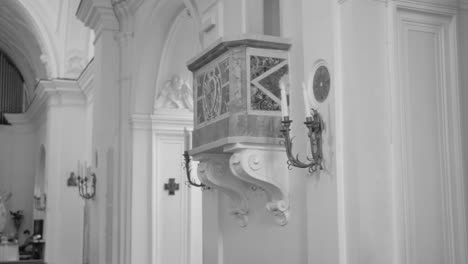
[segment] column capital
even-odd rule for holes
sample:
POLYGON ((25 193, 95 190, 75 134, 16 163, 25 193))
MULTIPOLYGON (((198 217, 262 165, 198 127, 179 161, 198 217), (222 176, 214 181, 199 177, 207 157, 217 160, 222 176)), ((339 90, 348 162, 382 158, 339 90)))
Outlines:
POLYGON ((124 32, 129 32, 133 31, 133 19, 137 9, 143 2, 143 0, 111 0, 114 11, 117 18, 120 24, 120 30, 124 32))
POLYGON ((119 23, 116 16, 114 12, 113 6, 110 1, 106 0, 81 0, 78 9, 76 13, 77 18, 83 22, 87 26, 95 31, 96 39, 98 39, 100 34, 103 30, 118 31, 119 29, 119 23))

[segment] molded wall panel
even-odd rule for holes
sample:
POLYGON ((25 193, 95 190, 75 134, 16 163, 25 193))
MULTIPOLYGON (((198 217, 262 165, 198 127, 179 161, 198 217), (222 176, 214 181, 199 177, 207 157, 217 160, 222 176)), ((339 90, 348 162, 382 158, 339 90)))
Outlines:
POLYGON ((396 56, 396 79, 394 108, 395 118, 395 191, 399 249, 401 260, 407 263, 466 263, 466 224, 464 212, 463 190, 460 186, 463 182, 463 175, 460 143, 461 137, 459 124, 460 120, 458 92, 458 71, 456 33, 456 17, 448 11, 424 10, 397 6, 395 18, 396 56))

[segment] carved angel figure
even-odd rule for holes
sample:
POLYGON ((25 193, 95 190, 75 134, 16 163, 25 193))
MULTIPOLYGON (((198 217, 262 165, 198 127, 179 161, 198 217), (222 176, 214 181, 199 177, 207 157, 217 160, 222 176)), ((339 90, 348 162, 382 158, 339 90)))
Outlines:
POLYGON ((169 108, 187 109, 193 112, 193 105, 192 90, 188 82, 184 80, 178 75, 174 75, 171 80, 166 81, 164 85, 157 95, 155 102, 154 109, 169 108))

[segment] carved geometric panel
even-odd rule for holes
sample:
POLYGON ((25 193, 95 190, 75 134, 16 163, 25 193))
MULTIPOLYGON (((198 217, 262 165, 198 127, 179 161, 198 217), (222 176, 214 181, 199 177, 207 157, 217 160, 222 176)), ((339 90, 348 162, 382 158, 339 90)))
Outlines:
POLYGON ((267 111, 280 111, 281 109, 280 103, 281 99, 279 81, 285 74, 288 74, 288 66, 286 58, 279 58, 266 56, 250 55, 250 106, 252 110, 267 111))
POLYGON ((215 120, 228 112, 229 94, 229 59, 227 58, 212 65, 213 66, 200 73, 195 76, 197 92, 196 104, 197 108, 196 124, 198 125, 215 120))

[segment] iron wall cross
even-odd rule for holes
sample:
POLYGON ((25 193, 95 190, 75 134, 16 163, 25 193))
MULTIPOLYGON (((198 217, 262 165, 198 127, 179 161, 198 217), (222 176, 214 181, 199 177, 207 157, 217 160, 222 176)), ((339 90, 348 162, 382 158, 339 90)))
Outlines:
POLYGON ((170 178, 168 183, 165 183, 164 185, 164 189, 169 191, 169 195, 175 195, 175 191, 179 190, 179 184, 177 183, 175 183, 175 179, 174 178, 170 178))

